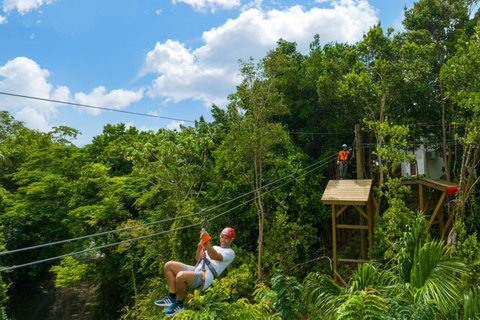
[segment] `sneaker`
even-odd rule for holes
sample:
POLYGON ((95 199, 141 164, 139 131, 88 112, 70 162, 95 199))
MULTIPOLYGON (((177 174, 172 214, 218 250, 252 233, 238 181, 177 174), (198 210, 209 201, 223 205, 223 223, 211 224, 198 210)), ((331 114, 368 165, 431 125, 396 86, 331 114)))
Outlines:
POLYGON ((162 312, 167 316, 172 316, 184 310, 184 306, 179 304, 176 300, 175 302, 162 312))
POLYGON ((172 305, 175 300, 176 299, 173 299, 169 296, 167 295, 166 297, 160 300, 154 301, 155 305, 160 306, 168 306, 172 305))

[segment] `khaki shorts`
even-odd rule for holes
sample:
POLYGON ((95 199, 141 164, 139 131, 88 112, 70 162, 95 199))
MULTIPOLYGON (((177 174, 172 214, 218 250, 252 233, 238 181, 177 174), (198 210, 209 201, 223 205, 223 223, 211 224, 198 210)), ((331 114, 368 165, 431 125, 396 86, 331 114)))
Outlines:
POLYGON ((205 282, 206 281, 202 280, 203 276, 203 271, 195 271, 195 267, 190 265, 184 264, 183 271, 193 271, 195 276, 195 278, 193 282, 189 287, 193 289, 197 289, 202 290, 205 282))

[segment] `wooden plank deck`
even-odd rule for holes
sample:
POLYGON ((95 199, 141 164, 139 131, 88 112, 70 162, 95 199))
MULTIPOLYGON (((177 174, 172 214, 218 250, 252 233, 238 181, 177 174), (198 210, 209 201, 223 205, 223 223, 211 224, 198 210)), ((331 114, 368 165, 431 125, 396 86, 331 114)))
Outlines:
POLYGON ((429 187, 433 188, 440 191, 444 192, 450 187, 454 187, 458 186, 457 184, 443 180, 439 179, 412 179, 410 180, 403 180, 402 183, 408 185, 420 184, 429 187))
POLYGON ((325 190, 321 200, 324 204, 330 204, 334 205, 338 204, 347 205, 367 205, 369 198, 372 185, 373 181, 370 179, 364 179, 360 180, 330 180, 325 190))

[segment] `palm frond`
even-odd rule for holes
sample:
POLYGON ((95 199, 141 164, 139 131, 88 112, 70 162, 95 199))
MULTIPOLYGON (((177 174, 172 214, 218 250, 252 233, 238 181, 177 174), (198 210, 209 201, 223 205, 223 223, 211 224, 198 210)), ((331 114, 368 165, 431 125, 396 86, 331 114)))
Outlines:
POLYGON ((392 285, 395 281, 395 277, 393 273, 387 270, 382 270, 372 262, 368 262, 370 263, 359 264, 357 272, 353 274, 348 287, 348 292, 354 294, 358 293, 359 291, 364 290, 368 287, 375 288, 379 290, 392 285))
POLYGON ((342 288, 334 282, 332 278, 326 275, 316 272, 308 275, 303 284, 304 289, 303 296, 306 305, 329 318, 334 316, 336 311, 342 304, 346 300, 347 296, 342 288))
POLYGON ((477 287, 472 290, 466 294, 464 295, 463 306, 463 311, 464 319, 480 319, 480 287, 477 287))
POLYGON ((361 291, 358 294, 350 296, 338 309, 337 320, 350 319, 386 319, 386 314, 389 308, 388 305, 388 301, 378 295, 378 291, 373 289, 368 288, 361 291))
POLYGON ((411 272, 411 286, 417 289, 415 300, 427 304, 430 300, 435 303, 442 314, 448 313, 460 299, 460 290, 461 276, 467 274, 468 270, 465 264, 456 260, 450 256, 451 249, 444 245, 444 241, 433 241, 425 243, 419 251, 417 258, 411 272))

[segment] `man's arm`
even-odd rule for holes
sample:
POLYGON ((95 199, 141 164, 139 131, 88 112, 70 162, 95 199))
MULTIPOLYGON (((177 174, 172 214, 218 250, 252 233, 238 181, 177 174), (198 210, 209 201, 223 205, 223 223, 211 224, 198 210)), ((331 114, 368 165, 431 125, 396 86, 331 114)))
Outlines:
POLYGON ((208 253, 209 257, 215 260, 219 261, 223 261, 223 255, 216 251, 213 247, 210 240, 205 244, 205 248, 208 253))
POLYGON ((202 250, 201 246, 199 245, 196 251, 195 258, 198 261, 201 257, 203 253, 202 250))

